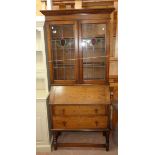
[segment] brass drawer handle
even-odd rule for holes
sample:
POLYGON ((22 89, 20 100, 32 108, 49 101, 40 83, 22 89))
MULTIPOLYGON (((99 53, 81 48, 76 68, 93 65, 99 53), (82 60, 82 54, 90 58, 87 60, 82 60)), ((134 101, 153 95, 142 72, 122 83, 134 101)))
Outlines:
POLYGON ((96 126, 98 126, 98 121, 95 121, 96 126))
POLYGON ((66 126, 66 121, 64 121, 62 122, 64 127, 66 126))
POLYGON ((65 114, 65 109, 62 109, 62 112, 64 116, 65 114))
POLYGON ((98 113, 98 109, 95 109, 95 113, 97 114, 98 113))

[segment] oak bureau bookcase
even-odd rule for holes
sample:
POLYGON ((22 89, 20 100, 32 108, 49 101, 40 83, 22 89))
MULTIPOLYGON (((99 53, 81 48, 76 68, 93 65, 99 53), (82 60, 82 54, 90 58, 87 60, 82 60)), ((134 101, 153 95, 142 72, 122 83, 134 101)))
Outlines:
POLYGON ((49 104, 51 116, 51 123, 52 125, 51 130, 53 134, 53 141, 54 149, 56 150, 58 146, 85 146, 106 147, 107 152, 109 149, 110 115, 110 91, 108 83, 109 77, 109 60, 111 40, 110 38, 111 28, 111 20, 110 16, 114 9, 114 8, 103 8, 101 9, 85 9, 63 10, 47 10, 41 11, 45 16, 45 29, 47 49, 48 49, 47 55, 49 78, 51 88, 49 100, 49 104), (58 143, 57 141, 59 134, 64 131, 98 131, 102 132, 106 139, 106 144, 90 144, 68 143, 58 143))

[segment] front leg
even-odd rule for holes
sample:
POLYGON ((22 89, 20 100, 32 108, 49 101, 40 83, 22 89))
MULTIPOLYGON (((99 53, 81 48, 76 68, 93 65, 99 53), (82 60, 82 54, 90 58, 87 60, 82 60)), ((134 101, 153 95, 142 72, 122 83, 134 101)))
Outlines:
POLYGON ((57 139, 61 134, 60 130, 58 133, 57 131, 57 139))
POLYGON ((102 135, 103 133, 103 136, 106 136, 106 131, 103 131, 102 135))
POLYGON ((57 150, 57 138, 58 136, 56 131, 54 131, 53 134, 53 142, 54 150, 57 150))
POLYGON ((106 140, 106 151, 109 151, 109 131, 106 131, 106 136, 105 134, 106 140))

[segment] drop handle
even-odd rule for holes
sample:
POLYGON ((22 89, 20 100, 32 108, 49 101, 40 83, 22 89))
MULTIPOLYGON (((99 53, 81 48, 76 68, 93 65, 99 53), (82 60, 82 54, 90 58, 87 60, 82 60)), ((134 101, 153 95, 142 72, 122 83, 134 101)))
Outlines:
POLYGON ((62 122, 64 127, 65 125, 66 127, 66 122, 65 121, 62 122))
POLYGON ((95 109, 95 113, 97 114, 98 113, 98 109, 95 109))
POLYGON ((63 116, 65 113, 65 109, 62 109, 63 116))
POLYGON ((98 121, 95 121, 96 126, 98 126, 98 121))

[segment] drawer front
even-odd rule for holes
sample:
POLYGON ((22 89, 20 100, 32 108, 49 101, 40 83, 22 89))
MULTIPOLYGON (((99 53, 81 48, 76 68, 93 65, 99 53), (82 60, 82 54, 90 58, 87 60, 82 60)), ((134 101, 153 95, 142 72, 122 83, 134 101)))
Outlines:
POLYGON ((54 116, 53 119, 53 129, 98 129, 107 128, 108 126, 108 117, 106 116, 99 116, 93 117, 95 116, 89 117, 83 117, 85 116, 81 117, 80 116, 76 117, 68 117, 54 116))
POLYGON ((84 115, 105 115, 107 112, 107 105, 54 105, 53 108, 53 115, 58 116, 77 116, 81 115, 79 116, 84 115))

